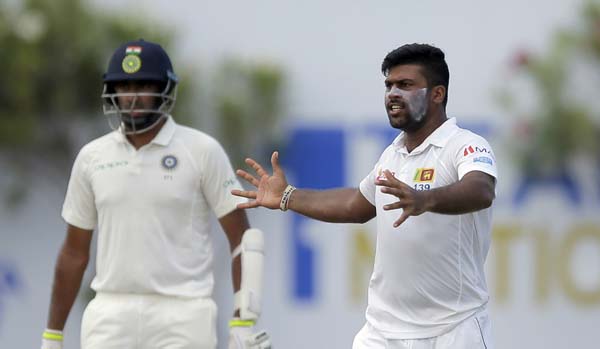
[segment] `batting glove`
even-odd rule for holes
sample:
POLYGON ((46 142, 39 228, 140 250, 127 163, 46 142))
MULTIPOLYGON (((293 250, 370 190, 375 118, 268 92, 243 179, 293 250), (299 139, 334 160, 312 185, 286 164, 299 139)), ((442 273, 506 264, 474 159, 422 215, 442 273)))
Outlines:
POLYGON ((229 349, 272 349, 269 335, 264 331, 254 333, 253 329, 254 321, 250 320, 242 320, 235 318, 230 321, 229 349))

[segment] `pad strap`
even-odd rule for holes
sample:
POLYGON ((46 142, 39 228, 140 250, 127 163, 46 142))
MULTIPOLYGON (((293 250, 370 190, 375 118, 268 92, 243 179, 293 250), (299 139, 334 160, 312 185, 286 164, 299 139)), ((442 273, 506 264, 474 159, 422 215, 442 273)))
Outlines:
POLYGON ((240 243, 232 252, 232 259, 234 259, 239 255, 241 254, 242 250, 242 244, 240 243))

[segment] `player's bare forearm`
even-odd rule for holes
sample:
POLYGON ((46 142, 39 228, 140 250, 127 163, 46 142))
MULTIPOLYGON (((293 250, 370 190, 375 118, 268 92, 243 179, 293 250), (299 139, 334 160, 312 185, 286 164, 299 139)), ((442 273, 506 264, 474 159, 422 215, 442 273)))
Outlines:
POLYGON ((473 171, 468 173, 459 181, 450 185, 434 189, 423 193, 425 196, 427 211, 444 214, 462 214, 476 211, 490 207, 495 197, 495 179, 491 176, 485 173, 478 171, 473 171))
POLYGON ((289 201, 288 208, 305 216, 322 221, 340 223, 364 223, 376 216, 376 208, 368 202, 357 188, 342 188, 320 191, 299 189, 294 191, 289 201))
POLYGON ((311 218, 328 222, 363 223, 375 217, 376 209, 360 192, 357 188, 346 188, 321 191, 294 189, 286 203, 282 202, 284 193, 289 187, 284 172, 279 163, 279 152, 273 152, 271 159, 273 174, 269 175, 259 163, 252 159, 246 159, 246 163, 255 171, 255 175, 243 170, 237 170, 236 173, 250 184, 257 190, 241 190, 235 189, 230 192, 234 195, 251 199, 246 203, 239 204, 238 208, 245 209, 259 207, 265 207, 271 209, 290 209, 311 218))
POLYGON ((89 257, 76 252, 71 251, 63 245, 56 264, 51 301, 47 325, 47 328, 59 330, 63 329, 70 311, 78 293, 85 270, 87 266, 89 257))
POLYGON ((93 231, 84 229, 69 225, 67 230, 67 234, 58 256, 55 269, 53 287, 50 307, 47 324, 47 328, 57 330, 62 330, 75 300, 80 287, 83 276, 89 260, 89 251, 91 243, 93 231))

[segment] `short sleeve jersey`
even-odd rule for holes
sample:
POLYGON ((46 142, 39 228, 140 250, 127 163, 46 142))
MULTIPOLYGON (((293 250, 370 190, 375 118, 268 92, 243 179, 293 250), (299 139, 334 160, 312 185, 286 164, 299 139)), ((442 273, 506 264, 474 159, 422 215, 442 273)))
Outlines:
POLYGON ((219 218, 234 210, 237 204, 246 200, 230 195, 231 189, 241 188, 224 150, 215 139, 200 131, 177 125, 170 116, 152 142, 136 150, 127 140, 121 132, 115 131, 91 142, 82 148, 74 163, 61 215, 68 224, 87 230, 97 229, 96 273, 91 287, 99 292, 151 293, 187 297, 210 297, 213 288, 212 261, 213 254, 210 234, 212 214, 219 218))
POLYGON ((386 337, 392 339, 406 339, 425 338, 441 335, 486 305, 489 297, 484 272, 484 265, 491 239, 491 208, 461 215, 446 215, 427 212, 418 216, 412 216, 396 229, 392 225, 400 216, 401 210, 384 211, 383 206, 397 201, 397 197, 381 192, 374 182, 388 168, 398 179, 417 190, 430 190, 455 183, 469 172, 478 170, 497 178, 496 160, 493 151, 485 139, 456 125, 456 119, 447 120, 419 146, 409 153, 404 145, 404 133, 400 134, 382 154, 374 168, 360 183, 360 191, 368 201, 376 207, 377 217, 377 244, 374 268, 369 287, 368 305, 366 313, 367 321, 386 337))

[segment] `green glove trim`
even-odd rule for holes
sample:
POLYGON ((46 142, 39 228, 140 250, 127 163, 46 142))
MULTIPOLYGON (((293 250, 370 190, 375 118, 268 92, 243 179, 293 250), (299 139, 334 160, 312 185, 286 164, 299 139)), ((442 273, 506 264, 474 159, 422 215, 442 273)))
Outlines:
POLYGON ((229 327, 250 327, 254 326, 255 322, 252 320, 245 320, 237 319, 233 319, 229 321, 229 327))
POLYGON ((60 333, 45 331, 44 331, 42 336, 44 339, 58 341, 62 341, 63 339, 63 335, 60 333))

